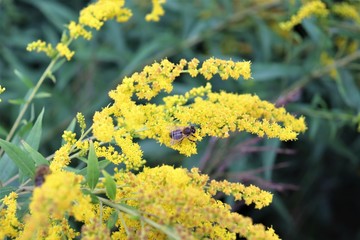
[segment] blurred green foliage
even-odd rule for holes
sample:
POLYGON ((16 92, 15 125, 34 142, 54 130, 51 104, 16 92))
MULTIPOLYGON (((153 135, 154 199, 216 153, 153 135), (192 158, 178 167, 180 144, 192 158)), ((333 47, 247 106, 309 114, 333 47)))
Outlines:
MULTIPOLYGON (((122 24, 108 22, 100 32, 93 32, 94 38, 89 42, 77 39, 71 47, 77 52, 72 62, 65 62, 55 74, 56 84, 49 80, 41 88, 42 95, 37 99, 18 133, 19 138, 26 133, 44 106, 43 133, 39 150, 46 156, 54 153, 61 143, 61 135, 78 112, 82 112, 90 124, 93 112, 110 103, 107 92, 121 82, 123 77, 141 69, 145 65, 166 57, 173 61, 196 57, 202 60, 212 56, 227 59, 252 61, 253 80, 247 81, 228 81, 214 80, 212 87, 232 92, 257 94, 263 99, 283 105, 293 114, 306 116, 308 131, 295 142, 282 143, 276 140, 260 139, 245 133, 233 133, 229 139, 205 139, 199 146, 199 154, 188 159, 150 140, 140 142, 149 165, 169 164, 190 167, 196 166, 213 178, 252 183, 275 193, 273 205, 261 211, 253 210, 238 203, 232 205, 235 209, 268 226, 272 225, 282 239, 360 239, 360 231, 357 220, 360 215, 358 200, 360 196, 360 137, 359 133, 360 95, 360 25, 332 14, 324 19, 308 18, 290 32, 282 32, 278 26, 279 22, 288 20, 298 9, 301 1, 199 0, 168 0, 165 6, 166 13, 159 23, 145 22, 144 17, 151 7, 148 1, 134 0, 126 4, 133 10, 133 16, 129 22, 122 24), (321 61, 324 52, 335 61, 337 73, 335 78, 328 74, 335 66, 326 66, 321 61), (356 48, 348 52, 352 43, 356 48)), ((45 55, 26 52, 25 48, 28 43, 40 38, 51 43, 56 43, 60 39, 65 23, 77 19, 80 9, 87 5, 86 1, 26 0, 1 0, 0 8, 0 84, 8 89, 0 97, 4 100, 0 105, 0 137, 4 138, 15 120, 24 97, 34 85, 50 61, 45 55)), ((182 93, 195 86, 203 85, 206 80, 183 77, 175 83, 174 93, 182 93)), ((336 1, 324 1, 329 9, 336 1)), ((359 13, 359 1, 347 1, 356 5, 359 13)), ((231 203, 232 198, 218 197, 231 203)))

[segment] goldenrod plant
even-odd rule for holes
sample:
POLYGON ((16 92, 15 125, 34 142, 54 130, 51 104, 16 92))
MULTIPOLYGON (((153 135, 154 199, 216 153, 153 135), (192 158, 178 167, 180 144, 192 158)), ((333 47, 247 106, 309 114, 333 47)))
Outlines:
MULTIPOLYGON (((112 19, 118 24, 128 22, 133 16, 132 10, 126 6, 124 0, 98 0, 81 9, 78 20, 68 22, 59 42, 54 44, 39 39, 27 44, 27 51, 45 53, 51 62, 25 97, 15 121, 4 139, 0 139, 0 155, 2 164, 8 163, 17 168, 13 175, 1 179, 0 239, 204 239, 281 239, 273 226, 254 222, 250 217, 235 211, 229 203, 220 199, 218 195, 230 197, 235 201, 260 210, 270 205, 274 194, 257 186, 215 177, 203 172, 195 165, 188 168, 173 165, 170 158, 155 166, 148 163, 141 145, 142 140, 151 140, 158 145, 174 150, 185 157, 196 156, 199 144, 207 139, 227 139, 232 135, 247 133, 258 139, 277 139, 285 142, 298 140, 299 135, 307 130, 304 116, 290 113, 281 105, 262 99, 255 94, 232 92, 213 87, 212 80, 218 77, 224 84, 230 81, 253 82, 251 61, 226 59, 218 57, 198 58, 172 60, 165 57, 147 64, 140 69, 124 76, 119 83, 108 92, 109 102, 90 114, 77 113, 68 128, 64 127, 60 147, 52 154, 45 156, 38 151, 42 133, 42 125, 47 109, 35 114, 32 107, 47 79, 57 84, 64 63, 72 64, 79 52, 73 46, 76 42, 89 41, 112 19), (176 82, 185 77, 194 81, 202 79, 204 84, 195 86, 183 92, 176 92, 176 82), (18 132, 30 111, 36 116, 25 138, 18 132)), ((330 12, 357 22, 359 17, 349 4, 338 4, 329 10, 323 1, 306 1, 288 21, 278 22, 277 31, 290 31, 308 17, 326 18, 330 12), (343 12, 351 12, 350 16, 343 12)), ((151 10, 144 18, 151 24, 157 24, 166 13, 164 9, 165 0, 153 0, 151 10)), ((337 62, 324 53, 321 58, 323 65, 333 65, 337 62)), ((333 68, 326 70, 332 78, 339 79, 339 73, 333 68)), ((0 94, 7 91, 0 85, 0 94)))

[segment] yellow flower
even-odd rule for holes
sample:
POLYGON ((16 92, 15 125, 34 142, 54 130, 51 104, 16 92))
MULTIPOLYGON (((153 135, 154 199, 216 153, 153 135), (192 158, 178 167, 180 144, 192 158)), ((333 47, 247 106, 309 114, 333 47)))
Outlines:
POLYGON ((114 125, 113 120, 109 115, 113 114, 112 113, 110 108, 104 108, 101 112, 97 112, 94 114, 93 121, 94 122, 93 127, 93 135, 99 140, 104 142, 108 142, 112 139, 114 132, 114 125))
POLYGON ((97 239, 106 240, 110 240, 110 230, 106 227, 107 226, 103 224, 97 219, 92 220, 94 221, 89 222, 89 224, 84 224, 81 230, 82 232, 82 238, 80 239, 87 240, 99 240, 97 239))
POLYGON ((152 11, 151 13, 146 15, 145 19, 147 20, 145 21, 152 21, 156 22, 160 20, 160 16, 163 16, 165 12, 164 11, 163 6, 161 5, 166 3, 166 0, 152 0, 152 11))
POLYGON ((115 150, 113 146, 100 146, 99 142, 94 142, 94 145, 97 157, 103 157, 111 162, 115 164, 119 164, 124 162, 124 158, 119 152, 115 150))
POLYGON ((128 169, 131 169, 138 170, 145 162, 142 157, 142 151, 139 145, 140 144, 135 143, 131 137, 129 136, 122 137, 122 136, 117 135, 116 137, 115 135, 115 140, 118 146, 121 148, 124 161, 123 161, 128 169))
POLYGON ((16 213, 16 208, 17 204, 16 200, 18 196, 15 192, 11 192, 11 193, 3 198, 3 204, 5 207, 0 210, 0 239, 4 239, 7 237, 16 238, 21 230, 23 226, 17 218, 16 213))
POLYGON ((255 186, 251 185, 247 187, 239 183, 231 183, 225 180, 220 182, 212 180, 210 184, 209 190, 208 190, 211 195, 215 195, 218 191, 222 191, 227 195, 233 195, 235 198, 235 200, 244 200, 247 205, 254 203, 256 209, 260 209, 264 207, 269 205, 272 201, 272 194, 268 192, 262 190, 255 186))
POLYGON ((47 235, 47 239, 64 239, 62 238, 69 239, 75 239, 78 235, 79 237, 80 233, 75 231, 76 230, 72 229, 67 219, 63 218, 61 221, 55 220, 57 221, 51 221, 50 226, 47 230, 46 228, 47 233, 45 232, 38 233, 37 239, 40 239, 47 235))
POLYGON ((131 10, 124 8, 125 0, 99 0, 94 3, 89 5, 85 8, 81 10, 78 22, 71 21, 68 25, 69 34, 71 38, 67 43, 61 42, 56 45, 56 51, 52 46, 52 45, 40 40, 28 44, 27 49, 29 51, 45 52, 49 57, 53 58, 57 53, 61 56, 65 57, 69 62, 75 53, 75 52, 70 50, 68 46, 73 39, 77 39, 80 36, 89 41, 92 37, 92 33, 86 29, 86 27, 95 28, 96 30, 100 30, 104 23, 109 20, 114 19, 119 22, 123 22, 127 21, 132 15, 131 10))
MULTIPOLYGON (((95 138, 108 143, 115 136, 117 136, 117 142, 122 142, 124 146, 135 146, 130 144, 124 144, 125 139, 132 137, 155 139, 159 142, 179 151, 179 152, 188 156, 196 153, 196 142, 207 136, 228 137, 231 132, 238 131, 246 131, 262 137, 277 138, 284 141, 295 140, 298 134, 306 130, 304 118, 297 119, 282 108, 277 108, 272 104, 266 101, 261 101, 258 97, 245 94, 241 95, 222 92, 213 94, 210 83, 203 87, 194 88, 182 95, 173 95, 163 98, 164 104, 157 105, 146 102, 138 105, 132 98, 134 94, 140 99, 150 100, 162 91, 168 92, 172 91, 172 82, 182 73, 194 72, 198 62, 194 58, 189 64, 189 71, 183 69, 187 62, 182 59, 179 64, 174 64, 165 59, 159 63, 155 63, 150 66, 145 67, 143 71, 126 78, 115 90, 110 91, 109 96, 114 100, 114 104, 95 114, 93 129, 95 138), (177 142, 171 139, 171 131, 181 131, 192 124, 194 125, 195 132, 177 142)), ((237 79, 241 76, 245 79, 251 79, 250 62, 235 62, 211 58, 203 63, 198 72, 208 79, 218 73, 224 81, 230 77, 237 79)), ((130 166, 139 166, 141 155, 140 150, 132 150, 135 164, 126 164, 130 166)))
MULTIPOLYGON (((152 168, 146 168, 137 175, 130 173, 119 172, 114 175, 117 185, 123 186, 117 193, 117 200, 125 203, 138 209, 146 217, 156 221, 161 220, 162 224, 170 225, 175 227, 179 226, 180 233, 189 234, 188 239, 194 238, 199 239, 206 237, 213 239, 235 239, 237 233, 249 239, 279 239, 272 229, 266 229, 263 225, 259 224, 254 225, 250 219, 236 213, 232 212, 230 206, 214 199, 209 191, 209 187, 207 184, 208 176, 200 174, 197 169, 192 169, 190 172, 182 168, 174 168, 170 166, 163 166, 152 168)), ((231 183, 225 185, 220 182, 213 181, 210 186, 210 189, 228 189, 230 193, 237 193, 240 186, 246 201, 250 201, 255 203, 261 207, 269 203, 269 193, 260 190, 254 186, 246 187, 240 184, 231 183), (218 187, 214 187, 216 182, 218 187)), ((123 221, 124 221, 131 235, 136 237, 141 228, 141 222, 124 214, 123 220, 118 220, 119 230, 112 235, 126 237, 123 221)), ((166 239, 166 235, 154 228, 149 228, 146 233, 149 238, 166 239)))
POLYGON ((56 49, 60 55, 61 56, 67 57, 66 58, 69 62, 75 53, 74 51, 70 51, 70 50, 67 45, 66 45, 62 43, 58 43, 56 47, 56 49))
POLYGON ((82 113, 78 112, 76 116, 76 118, 78 122, 81 129, 82 133, 84 132, 86 128, 86 124, 84 115, 82 113))
POLYGON ((238 79, 241 75, 245 80, 251 78, 251 73, 250 64, 252 63, 246 61, 242 62, 234 62, 230 60, 224 60, 212 58, 211 58, 203 62, 201 69, 200 67, 199 72, 208 80, 212 78, 214 74, 219 74, 222 80, 226 80, 230 77, 234 79, 238 79))
POLYGON ((196 77, 198 75, 198 71, 197 67, 199 63, 199 60, 195 58, 193 58, 188 64, 188 71, 191 77, 196 77))
POLYGON ((51 58, 55 56, 56 55, 56 51, 49 42, 47 45, 47 43, 41 40, 37 40, 37 41, 32 42, 28 44, 26 49, 27 51, 31 51, 44 52, 47 56, 51 58))
POLYGON ((357 24, 360 24, 360 18, 359 9, 358 9, 354 6, 348 3, 342 2, 344 3, 340 3, 336 4, 332 7, 332 11, 342 17, 354 20, 357 24))
MULTIPOLYGON (((125 0, 99 0, 83 9, 80 13, 79 22, 80 25, 87 26, 99 30, 103 25, 107 21, 111 19, 115 19, 119 22, 123 22, 128 20, 132 15, 129 9, 124 8, 125 0)), ((81 28, 80 31, 81 33, 81 28)), ((81 35, 83 34, 78 34, 81 35)))
POLYGON ((83 25, 75 23, 74 21, 71 21, 69 25, 68 26, 69 31, 70 35, 70 37, 76 39, 81 36, 82 37, 87 40, 90 40, 92 38, 92 34, 91 32, 86 30, 83 25))
POLYGON ((71 160, 69 156, 71 147, 71 144, 67 143, 68 144, 63 145, 60 149, 56 151, 53 159, 50 164, 50 169, 53 173, 54 172, 62 171, 62 168, 66 166, 70 163, 71 160))
POLYGON ((78 152, 79 156, 85 156, 87 153, 89 149, 89 141, 78 141, 75 143, 76 149, 77 149, 81 150, 78 152))
POLYGON ((311 1, 304 4, 295 15, 293 15, 289 21, 284 22, 280 23, 280 27, 284 30, 287 31, 291 30, 294 26, 300 23, 306 18, 311 17, 309 16, 315 15, 323 17, 327 16, 329 12, 326 8, 326 5, 322 2, 318 0, 314 0, 316 1, 311 1))
MULTIPOLYGON (((31 239, 41 233, 42 237, 50 236, 54 234, 52 228, 54 221, 60 221, 67 216, 73 216, 77 221, 88 222, 95 217, 95 214, 91 200, 89 195, 83 195, 80 183, 83 177, 72 173, 63 171, 61 172, 57 172, 47 175, 46 180, 40 187, 34 189, 32 198, 29 206, 30 214, 25 221, 25 225, 24 230, 19 239, 31 239)), ((74 236, 75 232, 68 226, 66 220, 61 233, 70 236, 74 236)))
POLYGON ((76 133, 74 133, 71 131, 64 131, 63 135, 62 136, 62 137, 66 143, 68 143, 72 145, 75 144, 76 140, 76 133))

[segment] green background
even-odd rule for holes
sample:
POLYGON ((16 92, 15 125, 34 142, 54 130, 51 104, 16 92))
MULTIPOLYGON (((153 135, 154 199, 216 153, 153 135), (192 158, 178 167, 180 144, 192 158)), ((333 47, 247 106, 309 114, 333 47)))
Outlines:
MULTIPOLYGON (((148 1, 137 0, 126 4, 134 12, 131 21, 121 24, 109 20, 99 32, 94 32, 92 41, 77 40, 70 46, 76 53, 72 61, 66 62, 54 74, 57 80, 56 85, 48 79, 41 89, 42 97, 35 100, 18 135, 26 132, 44 106, 45 110, 40 151, 45 157, 53 153, 61 146, 61 135, 78 112, 82 112, 90 125, 93 112, 109 104, 108 92, 120 83, 122 78, 142 69, 145 65, 166 58, 176 63, 182 58, 203 60, 213 57, 238 61, 248 60, 252 62, 252 80, 222 81, 216 76, 212 81, 214 91, 225 90, 230 92, 257 94, 261 99, 276 102, 280 97, 285 98, 285 108, 294 115, 305 115, 308 128, 307 132, 300 135, 298 141, 280 143, 276 140, 261 139, 246 133, 233 133, 229 139, 206 139, 199 143, 199 154, 188 159, 150 140, 140 142, 149 166, 165 164, 188 167, 200 167, 202 171, 217 179, 227 179, 255 185, 274 193, 274 200, 271 206, 259 211, 219 194, 219 198, 233 205, 233 209, 267 226, 272 226, 282 239, 360 239, 359 215, 360 177, 360 138, 356 123, 360 108, 360 68, 359 55, 337 68, 338 76, 335 80, 322 71, 324 67, 320 61, 321 54, 325 52, 340 62, 352 55, 336 45, 336 39, 342 37, 348 42, 360 40, 360 25, 332 14, 325 18, 308 18, 290 32, 282 34, 277 23, 289 19, 299 6, 299 1, 169 0, 165 7, 166 13, 158 23, 144 21, 144 17, 151 10, 148 1), (300 87, 298 91, 291 91, 296 87, 300 87)), ((27 1, 1 0, 0 5, 0 84, 8 89, 1 95, 0 114, 0 137, 4 139, 19 112, 19 104, 36 82, 50 61, 44 54, 30 53, 25 50, 27 43, 41 39, 56 45, 66 24, 77 19, 80 9, 88 5, 88 1, 53 1, 47 0, 27 1)), ((183 74, 174 84, 174 94, 183 93, 193 87, 204 85, 206 81, 201 76, 193 79, 183 74)), ((333 1, 324 1, 330 9, 333 1)), ((161 103, 160 97, 154 101, 161 103)))

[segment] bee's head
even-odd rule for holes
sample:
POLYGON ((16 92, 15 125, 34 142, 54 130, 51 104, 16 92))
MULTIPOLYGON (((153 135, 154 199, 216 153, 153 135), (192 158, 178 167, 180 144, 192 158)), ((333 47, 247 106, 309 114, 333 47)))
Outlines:
POLYGON ((191 125, 190 128, 190 130, 192 134, 196 132, 196 130, 195 126, 191 125))

